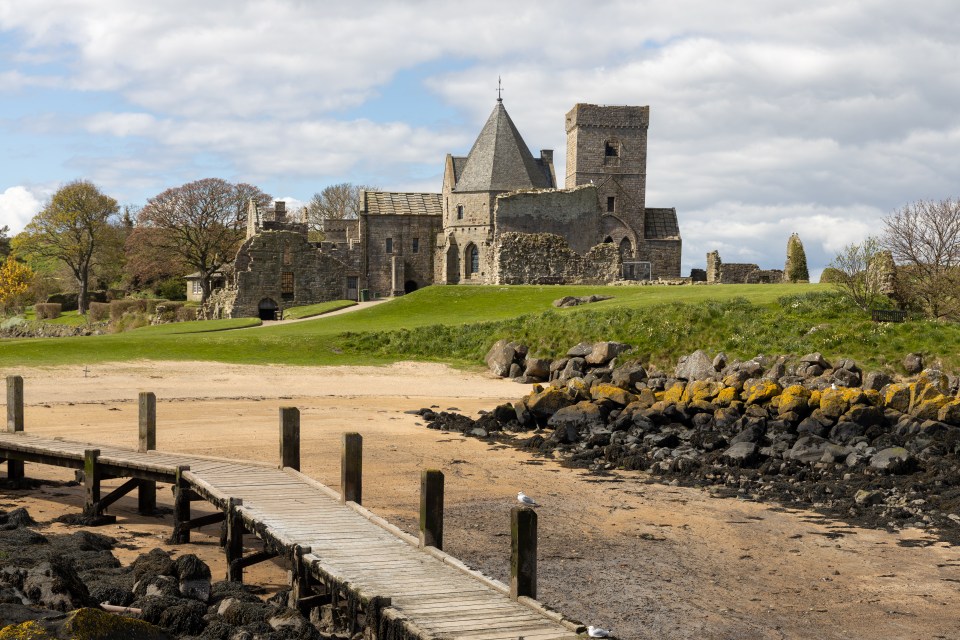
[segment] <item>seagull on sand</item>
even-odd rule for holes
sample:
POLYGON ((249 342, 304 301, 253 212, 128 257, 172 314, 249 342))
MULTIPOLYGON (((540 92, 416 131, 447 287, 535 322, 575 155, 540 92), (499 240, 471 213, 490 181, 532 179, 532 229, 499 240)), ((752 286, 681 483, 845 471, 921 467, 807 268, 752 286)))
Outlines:
POLYGON ((517 501, 526 506, 533 506, 535 507, 539 505, 535 500, 520 491, 517 495, 517 501))
POLYGON ((587 627, 588 636, 592 638, 606 638, 611 636, 611 631, 603 628, 597 627, 591 625, 587 627))

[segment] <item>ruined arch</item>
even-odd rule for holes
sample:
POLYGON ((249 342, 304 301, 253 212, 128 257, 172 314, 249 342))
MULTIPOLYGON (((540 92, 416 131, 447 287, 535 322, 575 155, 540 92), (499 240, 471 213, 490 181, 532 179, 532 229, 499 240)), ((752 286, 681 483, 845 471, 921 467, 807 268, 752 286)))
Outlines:
POLYGON ((459 250, 455 240, 451 237, 449 242, 449 246, 446 252, 446 282, 449 284, 455 284, 460 282, 460 267, 459 250))
POLYGON ((258 317, 262 320, 277 320, 279 305, 271 298, 267 297, 260 300, 258 304, 258 317))
POLYGON ((412 280, 407 280, 404 284, 404 293, 407 294, 411 293, 417 290, 419 287, 416 281, 412 280))
POLYGON ((621 259, 622 260, 634 257, 632 242, 631 244, 629 237, 624 236, 621 240, 618 247, 621 259))

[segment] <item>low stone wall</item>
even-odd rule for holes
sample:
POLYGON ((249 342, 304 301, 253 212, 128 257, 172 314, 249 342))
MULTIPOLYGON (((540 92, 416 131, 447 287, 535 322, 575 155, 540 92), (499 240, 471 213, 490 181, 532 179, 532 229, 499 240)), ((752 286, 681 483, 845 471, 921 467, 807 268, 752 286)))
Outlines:
POLYGON ((590 249, 582 256, 571 249, 565 240, 558 235, 542 233, 538 234, 502 233, 498 237, 494 247, 496 265, 496 283, 501 284, 604 284, 612 282, 619 277, 621 262, 616 246, 612 244, 601 244, 590 249))

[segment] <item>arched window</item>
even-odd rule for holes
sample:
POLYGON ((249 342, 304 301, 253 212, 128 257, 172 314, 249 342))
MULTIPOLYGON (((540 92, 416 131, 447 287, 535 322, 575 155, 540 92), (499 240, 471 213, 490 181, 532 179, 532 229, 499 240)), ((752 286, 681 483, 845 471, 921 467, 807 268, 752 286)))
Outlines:
POLYGON ((475 274, 479 273, 479 251, 476 245, 471 244, 467 249, 466 256, 466 262, 468 266, 468 278, 475 274))
POLYGON ((628 238, 624 237, 621 241, 619 247, 619 251, 621 259, 631 258, 633 256, 633 252, 631 243, 628 238))

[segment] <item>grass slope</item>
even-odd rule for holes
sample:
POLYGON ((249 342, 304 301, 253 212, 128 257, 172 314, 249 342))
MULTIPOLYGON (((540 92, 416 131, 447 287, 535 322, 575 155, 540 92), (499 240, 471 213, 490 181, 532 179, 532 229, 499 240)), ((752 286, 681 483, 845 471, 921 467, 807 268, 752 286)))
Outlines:
POLYGON ((816 285, 733 285, 725 286, 647 287, 585 287, 545 286, 481 287, 475 286, 431 287, 383 304, 341 315, 247 331, 184 334, 142 330, 116 335, 82 338, 0 341, 0 367, 26 362, 33 364, 87 363, 141 358, 309 365, 336 364, 381 364, 403 359, 436 360, 468 365, 479 364, 491 343, 500 338, 518 339, 530 345, 535 354, 555 357, 580 340, 616 339, 634 345, 636 355, 663 365, 697 348, 743 358, 759 354, 822 352, 829 358, 853 357, 867 366, 895 368, 906 352, 919 351, 941 357, 946 367, 960 366, 960 331, 956 325, 916 322, 897 325, 873 324, 827 288, 816 285), (550 302, 565 295, 585 295, 593 293, 613 295, 615 299, 570 309, 553 309, 550 302))
POLYGON ((358 303, 351 300, 336 300, 322 303, 288 308, 283 311, 284 320, 299 319, 316 316, 328 313, 353 306, 358 303))

